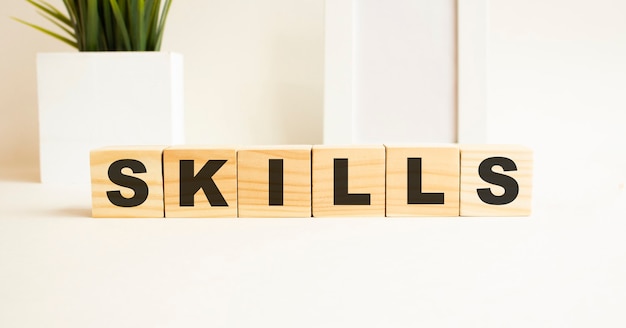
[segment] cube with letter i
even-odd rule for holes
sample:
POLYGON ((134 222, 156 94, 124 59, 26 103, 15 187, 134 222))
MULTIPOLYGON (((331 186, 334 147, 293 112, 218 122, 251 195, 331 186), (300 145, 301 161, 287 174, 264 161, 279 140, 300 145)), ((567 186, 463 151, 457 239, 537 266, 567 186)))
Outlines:
POLYGON ((240 217, 311 217, 311 146, 271 146, 240 149, 237 156, 238 170, 238 208, 240 217))

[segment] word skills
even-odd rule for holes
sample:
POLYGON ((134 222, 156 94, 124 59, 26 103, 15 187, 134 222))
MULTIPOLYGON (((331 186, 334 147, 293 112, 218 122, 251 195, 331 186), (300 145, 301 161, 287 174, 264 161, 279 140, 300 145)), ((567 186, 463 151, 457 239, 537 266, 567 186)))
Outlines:
POLYGON ((529 216, 531 211, 533 156, 531 149, 515 145, 418 145, 286 146, 262 146, 242 148, 192 146, 166 146, 108 147, 92 150, 90 154, 92 194, 92 216, 100 218, 239 218, 324 217, 515 216, 529 216))

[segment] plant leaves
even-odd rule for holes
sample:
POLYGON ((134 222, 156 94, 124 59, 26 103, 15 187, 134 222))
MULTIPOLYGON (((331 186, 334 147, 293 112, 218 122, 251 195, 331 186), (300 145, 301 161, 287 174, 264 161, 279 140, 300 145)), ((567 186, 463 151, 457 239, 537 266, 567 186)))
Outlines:
POLYGON ((78 44, 74 41, 73 41, 54 32, 48 30, 37 25, 12 17, 14 20, 38 30, 59 40, 73 47, 78 49, 78 44))
POLYGON ((166 0, 164 6, 159 24, 157 28, 157 41, 154 47, 155 52, 156 51, 160 50, 165 24, 169 11, 171 4, 171 0, 166 0))
POLYGON ((53 6, 43 0, 41 3, 31 0, 26 0, 27 2, 31 4, 45 13, 61 22, 70 27, 72 27, 72 23, 70 19, 53 6))
POLYGON ((69 29, 61 24, 57 21, 52 18, 41 13, 39 14, 43 15, 41 16, 48 20, 52 23, 54 24, 65 32, 71 36, 75 38, 74 32, 69 29))
POLYGON ((110 0, 111 8, 119 28, 118 31, 122 38, 125 46, 125 50, 129 51, 132 49, 131 46, 130 39, 126 25, 124 21, 124 17, 116 0, 110 0))
POLYGON ((35 7, 44 18, 75 39, 73 40, 60 34, 43 27, 16 19, 18 21, 56 38, 82 51, 160 51, 166 21, 171 4, 171 0, 102 0, 63 0, 67 13, 62 12, 45 0, 24 0, 35 7))

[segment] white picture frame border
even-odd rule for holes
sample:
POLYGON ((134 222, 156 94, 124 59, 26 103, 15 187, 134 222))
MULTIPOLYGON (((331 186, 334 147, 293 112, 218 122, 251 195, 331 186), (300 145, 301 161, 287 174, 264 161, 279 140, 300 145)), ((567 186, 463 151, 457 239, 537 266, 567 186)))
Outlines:
MULTIPOLYGON (((488 0, 456 0, 456 67, 456 79, 457 143, 486 143, 487 125, 487 56, 488 0)), ((325 70, 323 136, 324 144, 351 144, 355 142, 354 114, 356 110, 354 105, 355 85, 354 78, 355 74, 354 59, 356 54, 355 45, 355 4, 357 0, 327 0, 325 4, 325 70)))

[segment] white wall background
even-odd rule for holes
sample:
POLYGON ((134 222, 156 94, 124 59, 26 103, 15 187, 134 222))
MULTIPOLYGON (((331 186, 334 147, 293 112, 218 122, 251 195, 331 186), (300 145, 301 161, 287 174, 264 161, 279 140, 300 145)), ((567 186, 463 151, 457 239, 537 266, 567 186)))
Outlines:
POLYGON ((355 1, 354 70, 355 141, 363 143, 381 143, 456 142, 456 2, 451 0, 397 0, 391 1, 361 0, 355 1))
POLYGON ((532 147, 536 152, 535 193, 539 202, 581 206, 611 201, 611 195, 623 190, 626 179, 626 48, 626 2, 610 0, 586 1, 549 0, 513 1, 495 0, 489 3, 487 95, 488 109, 488 141, 503 143, 508 142, 526 144, 532 147))
MULTIPOLYGON (((181 52, 185 57, 186 116, 187 142, 194 144, 261 144, 322 143, 322 133, 324 0, 276 0, 264 1, 242 0, 211 0, 207 1, 175 1, 172 7, 162 50, 181 52)), ((0 32, 0 140, 0 163, 17 163, 21 166, 38 166, 38 141, 35 58, 36 52, 59 51, 74 51, 59 42, 8 18, 12 16, 49 26, 24 0, 9 0, 1 3, 0 32)), ((52 0, 52 4, 59 5, 62 1, 52 0)))

